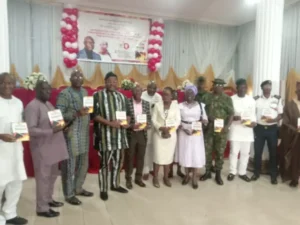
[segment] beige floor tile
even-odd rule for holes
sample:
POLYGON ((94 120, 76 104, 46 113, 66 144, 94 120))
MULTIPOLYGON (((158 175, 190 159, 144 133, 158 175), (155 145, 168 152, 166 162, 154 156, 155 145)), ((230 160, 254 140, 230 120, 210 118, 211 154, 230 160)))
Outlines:
MULTIPOLYGON (((80 197, 83 203, 81 206, 72 206, 68 204, 57 210, 62 214, 59 218, 51 219, 37 218, 35 212, 35 184, 34 179, 30 179, 24 182, 24 187, 18 209, 20 215, 29 219, 29 225, 99 225, 190 225, 281 225, 285 224, 296 225, 300 224, 299 208, 300 196, 300 188, 292 189, 286 184, 280 183, 276 186, 271 185, 268 176, 263 176, 256 182, 247 183, 237 178, 233 182, 229 182, 225 179, 228 173, 228 163, 227 161, 223 172, 224 186, 217 186, 213 179, 205 182, 199 182, 199 188, 194 191, 190 185, 182 186, 181 181, 177 176, 172 179, 172 188, 165 187, 160 176, 161 189, 153 188, 152 179, 146 182, 147 188, 141 188, 136 186, 127 194, 122 194, 109 192, 109 200, 105 203, 99 198, 98 179, 97 175, 88 174, 84 188, 88 190, 93 191, 95 195, 91 198, 86 198, 80 197)), ((61 180, 58 179, 55 186, 55 200, 64 201, 61 185, 61 180)), ((124 172, 121 175, 121 183, 124 187, 124 172)))

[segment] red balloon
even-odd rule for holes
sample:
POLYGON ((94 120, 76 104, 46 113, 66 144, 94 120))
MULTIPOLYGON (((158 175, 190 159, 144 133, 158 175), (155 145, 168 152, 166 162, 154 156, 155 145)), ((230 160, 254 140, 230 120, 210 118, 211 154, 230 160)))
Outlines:
POLYGON ((150 40, 150 44, 154 45, 156 42, 156 40, 152 39, 154 40, 150 40))
POLYGON ((72 9, 72 14, 76 16, 78 16, 78 9, 76 8, 74 9, 72 9))
POLYGON ((161 26, 164 30, 165 25, 163 24, 161 26))
POLYGON ((73 34, 74 34, 78 33, 78 29, 79 28, 75 27, 71 30, 73 34))
POLYGON ((63 35, 62 40, 64 42, 70 41, 70 37, 66 35, 63 35))
POLYGON ((159 24, 159 22, 155 21, 152 25, 152 26, 157 27, 159 24))
POLYGON ((61 33, 63 34, 67 34, 68 30, 67 29, 63 27, 62 29, 61 27, 61 33))
POLYGON ((66 8, 64 8, 63 11, 64 13, 68 13, 68 9, 66 8))
POLYGON ((77 28, 78 24, 77 21, 72 21, 71 23, 72 27, 76 28, 75 27, 77 28))
POLYGON ((164 33, 162 32, 158 32, 158 35, 161 37, 165 36, 164 35, 164 33))
POLYGON ((155 66, 151 66, 150 69, 152 72, 155 72, 156 68, 155 66))
POLYGON ((156 43, 161 46, 162 45, 162 41, 161 40, 157 40, 156 43))
POLYGON ((75 53, 78 53, 79 51, 78 47, 77 49, 73 49, 74 54, 75 53))
POLYGON ((73 30, 67 30, 66 34, 69 36, 74 36, 74 34, 73 30))
POLYGON ((71 60, 70 62, 73 66, 77 65, 77 59, 73 59, 75 60, 71 60))
POLYGON ((76 41, 77 39, 73 36, 72 35, 69 39, 70 42, 72 43, 76 41))
POLYGON ((72 22, 71 18, 68 17, 63 20, 68 24, 71 24, 72 22))
POLYGON ((68 58, 64 58, 64 60, 63 60, 65 64, 69 64, 70 63, 70 59, 68 58))

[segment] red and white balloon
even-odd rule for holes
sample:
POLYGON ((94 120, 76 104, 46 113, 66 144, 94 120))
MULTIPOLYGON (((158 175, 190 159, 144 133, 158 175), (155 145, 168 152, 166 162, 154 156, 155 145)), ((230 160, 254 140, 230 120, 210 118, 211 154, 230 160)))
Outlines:
POLYGON ((63 10, 62 17, 62 19, 60 23, 61 27, 62 41, 62 47, 64 60, 63 60, 67 68, 71 68, 77 65, 77 54, 79 50, 78 47, 78 21, 77 23, 78 15, 78 9, 73 7, 72 5, 66 5, 63 10))
POLYGON ((164 34, 164 24, 162 19, 157 19, 159 20, 154 20, 151 25, 151 30, 148 43, 148 67, 151 72, 153 72, 157 71, 161 68, 162 64, 162 45, 164 34))

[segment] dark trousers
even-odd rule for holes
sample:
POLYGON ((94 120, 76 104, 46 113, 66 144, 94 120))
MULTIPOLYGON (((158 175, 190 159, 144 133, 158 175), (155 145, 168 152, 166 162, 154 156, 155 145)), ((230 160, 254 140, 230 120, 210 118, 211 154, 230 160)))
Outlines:
POLYGON ((77 193, 78 193, 82 192, 83 188, 82 188, 85 181, 88 170, 89 161, 89 152, 87 152, 74 156, 72 154, 70 150, 69 152, 69 159, 65 160, 61 162, 61 170, 62 182, 63 192, 66 199, 73 197, 77 193))
POLYGON ((263 126, 258 124, 254 129, 255 134, 254 151, 255 149, 254 160, 254 174, 259 175, 261 171, 262 157, 264 147, 266 141, 268 146, 269 154, 269 169, 271 177, 276 177, 277 175, 277 164, 276 160, 277 156, 277 152, 278 132, 278 126, 276 125, 263 126))
POLYGON ((117 149, 119 150, 105 151, 99 151, 100 161, 100 169, 98 174, 98 178, 100 190, 102 192, 107 192, 108 190, 108 182, 109 168, 110 162, 112 162, 111 179, 111 185, 110 187, 118 188, 120 183, 120 176, 122 157, 122 153, 121 149, 117 149))
POLYGON ((129 141, 129 150, 128 148, 125 154, 125 170, 126 172, 125 177, 127 181, 131 181, 132 179, 132 175, 134 166, 133 162, 136 155, 136 169, 135 180, 140 181, 142 178, 144 163, 144 159, 146 147, 146 140, 145 136, 144 131, 136 131, 138 132, 133 132, 131 133, 131 137, 129 141))

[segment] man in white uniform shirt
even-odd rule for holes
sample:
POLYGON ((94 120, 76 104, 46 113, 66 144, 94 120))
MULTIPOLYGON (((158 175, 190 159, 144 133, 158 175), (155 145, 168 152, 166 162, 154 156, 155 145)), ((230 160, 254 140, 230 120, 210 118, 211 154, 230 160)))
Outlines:
POLYGON ((262 157, 265 142, 267 142, 269 153, 269 161, 270 167, 271 183, 275 185, 277 184, 277 164, 276 160, 277 154, 278 130, 278 123, 282 117, 283 109, 281 97, 276 95, 272 96, 271 93, 272 85, 271 81, 267 80, 267 81, 262 82, 261 87, 263 92, 262 96, 255 96, 256 103, 257 125, 254 130, 255 134, 254 150, 254 173, 251 179, 255 181, 260 177, 262 157))
POLYGON ((237 90, 237 94, 231 97, 233 102, 234 110, 234 117, 231 126, 229 134, 229 139, 231 148, 230 155, 230 173, 227 178, 230 181, 232 181, 237 173, 241 179, 247 182, 251 181, 249 177, 246 174, 247 167, 250 153, 251 143, 254 142, 254 138, 253 129, 256 125, 256 114, 255 101, 251 96, 246 95, 247 88, 246 79, 239 79, 236 83, 237 90), (240 152, 239 167, 237 172, 238 156, 240 152))
POLYGON ((13 96, 12 94, 15 84, 14 79, 7 73, 2 73, 0 76, 0 196, 2 196, 5 191, 5 202, 0 204, 0 225, 11 224, 27 224, 27 220, 17 216, 17 206, 22 190, 22 181, 27 178, 23 160, 23 147, 21 142, 17 142, 11 131, 11 124, 14 122, 22 122, 23 105, 21 101, 13 96))

